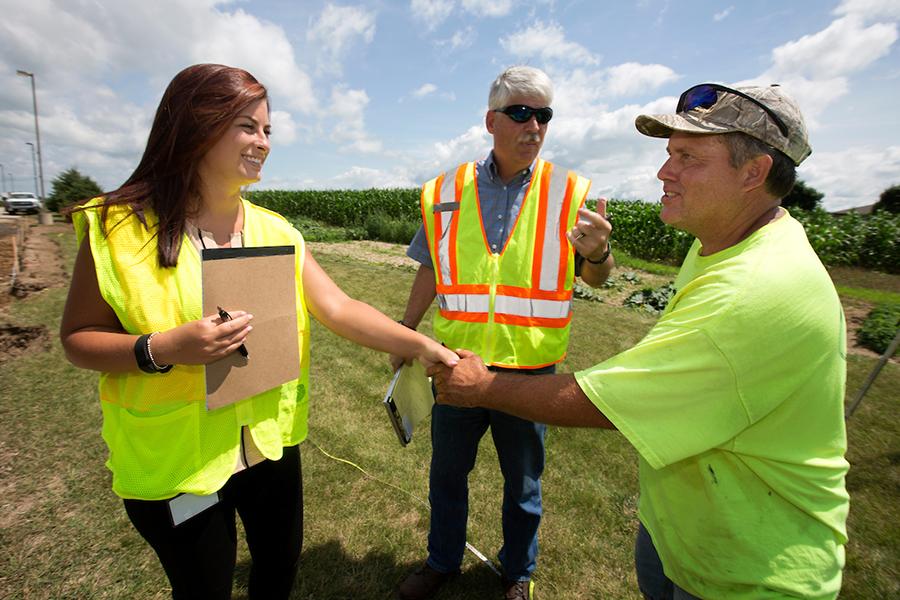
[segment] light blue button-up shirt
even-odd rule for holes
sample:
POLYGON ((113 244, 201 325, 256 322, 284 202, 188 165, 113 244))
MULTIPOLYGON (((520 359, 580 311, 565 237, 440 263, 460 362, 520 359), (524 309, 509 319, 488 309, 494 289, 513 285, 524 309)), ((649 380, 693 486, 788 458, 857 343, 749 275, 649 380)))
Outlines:
MULTIPOLYGON (((516 174, 507 185, 501 181, 492 150, 488 156, 476 163, 476 182, 481 210, 481 216, 490 249, 495 253, 501 252, 509 236, 511 227, 515 224, 532 176, 534 164, 516 174)), ((416 233, 407 251, 409 257, 428 267, 433 267, 423 224, 416 233)))

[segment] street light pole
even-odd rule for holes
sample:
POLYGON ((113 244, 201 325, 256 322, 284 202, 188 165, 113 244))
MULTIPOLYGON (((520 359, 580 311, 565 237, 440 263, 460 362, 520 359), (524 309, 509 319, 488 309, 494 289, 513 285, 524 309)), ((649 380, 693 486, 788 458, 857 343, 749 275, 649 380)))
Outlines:
POLYGON ((31 85, 33 100, 33 108, 35 124, 35 134, 37 146, 37 159, 40 178, 40 197, 43 205, 45 194, 44 181, 42 163, 42 156, 39 129, 38 110, 36 97, 34 73, 22 70, 17 70, 17 75, 29 77, 31 81, 31 85))
POLYGON ((6 187, 5 172, 3 164, 0 164, 0 185, 2 185, 2 192, 5 196, 6 191, 6 187))
POLYGON ((35 193, 37 196, 38 192, 38 177, 36 164, 35 153, 35 148, 34 143, 30 142, 25 142, 25 144, 31 147, 32 160, 33 166, 34 177, 35 193))

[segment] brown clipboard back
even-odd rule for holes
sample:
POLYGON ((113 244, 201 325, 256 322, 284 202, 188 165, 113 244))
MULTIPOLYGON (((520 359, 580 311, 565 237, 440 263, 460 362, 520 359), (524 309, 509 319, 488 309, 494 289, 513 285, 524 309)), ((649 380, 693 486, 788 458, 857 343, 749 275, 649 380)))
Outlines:
POLYGON ((248 357, 243 357, 237 350, 219 361, 205 365, 207 410, 213 410, 253 396, 299 377, 299 342, 297 332, 297 305, 295 275, 295 246, 267 246, 260 247, 204 249, 202 255, 203 315, 216 314, 218 305, 228 312, 243 310, 253 315, 252 330, 245 341, 248 357))

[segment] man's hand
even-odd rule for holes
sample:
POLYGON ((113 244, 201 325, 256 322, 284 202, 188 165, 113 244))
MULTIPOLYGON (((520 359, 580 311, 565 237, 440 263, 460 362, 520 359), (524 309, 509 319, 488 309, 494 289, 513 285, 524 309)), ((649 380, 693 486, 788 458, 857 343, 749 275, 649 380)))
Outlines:
POLYGON ((437 364, 429 368, 427 372, 433 379, 437 392, 436 402, 440 404, 448 404, 461 407, 470 407, 483 406, 482 399, 488 387, 495 377, 495 373, 488 371, 481 357, 468 350, 456 350, 460 360, 456 367, 450 368, 442 364, 437 364))
POLYGON ((600 259, 606 251, 612 228, 611 224, 606 218, 607 199, 601 197, 597 202, 597 212, 584 208, 578 210, 578 220, 572 230, 567 233, 568 239, 578 253, 585 258, 596 261, 600 259))

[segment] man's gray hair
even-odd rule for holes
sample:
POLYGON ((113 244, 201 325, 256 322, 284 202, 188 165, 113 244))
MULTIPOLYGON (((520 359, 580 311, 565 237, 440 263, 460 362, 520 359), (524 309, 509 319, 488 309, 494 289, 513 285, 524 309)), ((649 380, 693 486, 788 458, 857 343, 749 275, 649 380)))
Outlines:
POLYGON ((508 104, 510 98, 515 95, 535 96, 542 99, 544 106, 549 106, 553 99, 553 85, 547 74, 541 70, 530 66, 512 66, 503 71, 492 84, 490 88, 488 109, 492 110, 505 108, 508 104))
POLYGON ((796 180, 796 168, 793 160, 779 150, 770 146, 764 142, 743 132, 732 132, 720 135, 729 152, 731 166, 737 169, 751 159, 764 154, 772 157, 773 163, 766 180, 765 185, 766 191, 775 197, 781 199, 788 195, 793 187, 796 180))

